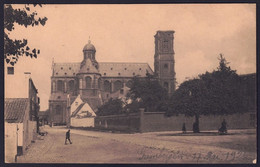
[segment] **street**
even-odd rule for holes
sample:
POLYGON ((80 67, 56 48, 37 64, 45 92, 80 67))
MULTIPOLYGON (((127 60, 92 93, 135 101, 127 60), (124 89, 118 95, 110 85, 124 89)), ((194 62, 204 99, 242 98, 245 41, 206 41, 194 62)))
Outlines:
POLYGON ((229 135, 219 135, 215 132, 211 131, 198 134, 194 134, 190 132, 186 134, 171 131, 163 132, 140 133, 130 134, 115 133, 107 132, 91 131, 71 129, 71 136, 72 144, 65 145, 65 134, 67 130, 65 127, 53 127, 45 126, 44 129, 49 134, 45 136, 39 136, 35 143, 32 143, 24 155, 18 157, 17 163, 252 163, 255 158, 256 160, 256 129, 240 130, 229 130, 229 135))

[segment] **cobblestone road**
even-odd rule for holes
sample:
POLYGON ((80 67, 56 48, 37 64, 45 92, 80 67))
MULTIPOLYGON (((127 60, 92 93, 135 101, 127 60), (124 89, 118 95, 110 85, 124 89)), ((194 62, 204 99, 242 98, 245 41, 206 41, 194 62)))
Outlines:
POLYGON ((230 135, 218 135, 212 132, 204 133, 197 135, 190 133, 183 135, 179 132, 162 132, 126 134, 118 134, 106 132, 89 131, 72 129, 71 132, 71 137, 73 144, 69 145, 64 145, 65 133, 68 130, 64 127, 45 127, 45 130, 48 131, 48 135, 43 137, 38 137, 35 143, 32 144, 23 156, 18 157, 18 163, 252 163, 256 156, 256 134, 255 130, 237 130, 229 131, 230 135))

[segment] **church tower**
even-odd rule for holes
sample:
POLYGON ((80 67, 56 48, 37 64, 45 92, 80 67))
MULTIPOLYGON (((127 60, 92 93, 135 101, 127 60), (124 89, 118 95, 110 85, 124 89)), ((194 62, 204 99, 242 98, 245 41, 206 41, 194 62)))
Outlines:
POLYGON ((155 38, 155 47, 154 64, 154 68, 155 74, 158 78, 161 85, 167 90, 169 95, 173 95, 172 94, 175 90, 175 79, 176 81, 175 75, 175 71, 174 50, 173 45, 174 47, 174 31, 157 31, 156 35, 154 36, 155 38))
POLYGON ((98 106, 102 103, 101 100, 101 88, 102 82, 101 75, 99 71, 99 65, 95 58, 96 49, 95 48, 93 44, 92 45, 90 39, 87 44, 84 46, 83 51, 83 59, 80 65, 80 68, 78 74, 77 72, 78 84, 78 92, 83 100, 84 101, 86 101, 93 106, 98 106))

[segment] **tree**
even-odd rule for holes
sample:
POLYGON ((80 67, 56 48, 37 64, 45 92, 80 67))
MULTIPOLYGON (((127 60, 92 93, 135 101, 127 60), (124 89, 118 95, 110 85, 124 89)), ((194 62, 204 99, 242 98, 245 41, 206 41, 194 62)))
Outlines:
MULTIPOLYGON (((27 26, 32 26, 32 27, 40 25, 44 26, 47 20, 46 16, 42 18, 40 17, 36 18, 37 12, 35 11, 31 12, 32 7, 31 9, 30 5, 24 5, 24 8, 22 8, 14 9, 12 5, 11 4, 7 4, 5 5, 4 6, 4 58, 7 64, 11 64, 13 66, 18 61, 19 57, 24 55, 29 56, 32 58, 37 58, 37 55, 40 54, 40 50, 35 48, 34 49, 30 49, 27 39, 18 40, 9 38, 10 33, 15 29, 15 22, 19 25, 24 26, 27 28, 27 26)), ((35 3, 34 7, 37 6, 35 3)))
POLYGON ((128 93, 127 98, 131 100, 133 102, 125 106, 134 109, 132 106, 136 106, 144 108, 151 112, 156 111, 158 111, 162 109, 165 109, 165 104, 168 98, 168 96, 167 91, 163 88, 161 86, 155 76, 151 75, 148 72, 146 78, 134 77, 133 79, 133 83, 128 93))
POLYGON ((244 112, 244 107, 242 101, 242 97, 240 89, 240 84, 239 77, 236 73, 236 71, 231 69, 228 65, 229 64, 223 56, 221 53, 220 55, 218 68, 211 73, 207 72, 204 74, 200 75, 196 78, 183 82, 173 95, 171 98, 171 103, 169 107, 170 109, 167 115, 171 116, 175 114, 184 114, 187 116, 195 116, 195 126, 197 126, 197 131, 195 127, 194 132, 199 132, 199 119, 200 115, 226 115, 235 113, 244 112))
POLYGON ((108 102, 107 102, 103 105, 98 108, 97 115, 100 116, 113 115, 122 114, 123 112, 123 106, 124 102, 120 99, 114 99, 110 98, 108 102))

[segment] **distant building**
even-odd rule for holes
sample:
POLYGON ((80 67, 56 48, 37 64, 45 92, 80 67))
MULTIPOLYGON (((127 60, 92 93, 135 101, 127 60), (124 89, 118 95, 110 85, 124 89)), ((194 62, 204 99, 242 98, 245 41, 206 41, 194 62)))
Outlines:
POLYGON ((74 101, 68 108, 68 111, 70 116, 68 121, 69 123, 67 124, 71 127, 94 127, 94 119, 96 116, 95 112, 93 110, 87 102, 84 102, 81 98, 79 94, 78 96, 74 101))
MULTIPOLYGON (((111 98, 121 97, 125 97, 132 83, 132 80, 134 76, 145 77, 147 73, 154 74, 157 76, 159 81, 163 87, 167 89, 169 94, 173 93, 175 89, 174 51, 173 46, 174 31, 157 31, 155 38, 155 53, 154 57, 155 73, 147 63, 135 63, 97 62, 96 59, 96 48, 90 41, 83 47, 83 58, 82 62, 76 63, 53 63, 52 67, 51 86, 51 93, 49 101, 50 121, 56 124, 67 124, 72 113, 68 113, 67 106, 68 95, 70 96, 70 105, 76 98, 79 94, 84 103, 89 105, 94 112, 96 112, 98 107, 111 98)), ((73 112, 75 110, 69 110, 73 112)))
POLYGON ((40 125, 44 126, 42 125, 48 125, 50 121, 49 120, 49 109, 45 110, 47 111, 40 111, 39 114, 39 121, 40 125))

